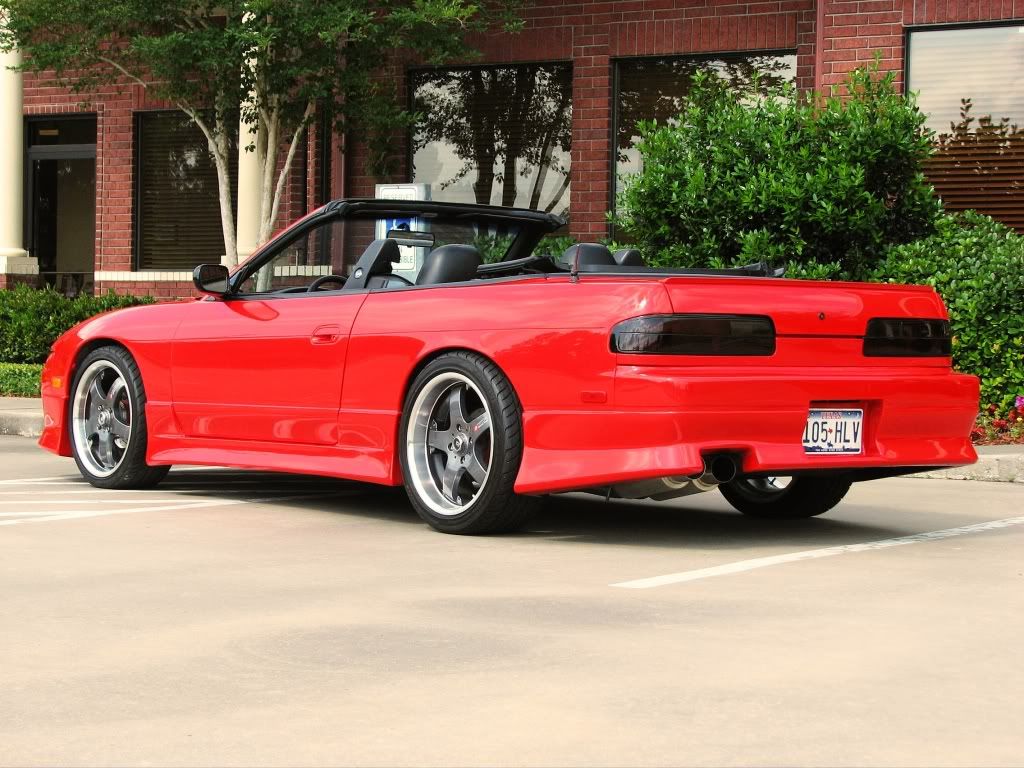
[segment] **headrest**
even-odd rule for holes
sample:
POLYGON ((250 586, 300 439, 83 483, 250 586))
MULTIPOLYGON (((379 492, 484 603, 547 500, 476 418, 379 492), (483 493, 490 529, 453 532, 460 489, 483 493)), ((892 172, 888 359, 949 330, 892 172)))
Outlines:
POLYGON ((632 266, 641 267, 646 265, 639 250, 631 248, 624 248, 616 251, 612 254, 615 262, 622 266, 632 266))
POLYGON ((482 263, 479 251, 474 246, 465 244, 448 244, 439 247, 430 253, 426 258, 416 280, 416 285, 434 284, 460 282, 476 278, 476 269, 482 263))
POLYGON ((564 265, 570 268, 574 266, 614 266, 616 263, 609 249, 600 243, 581 243, 572 246, 564 251, 561 260, 564 265))

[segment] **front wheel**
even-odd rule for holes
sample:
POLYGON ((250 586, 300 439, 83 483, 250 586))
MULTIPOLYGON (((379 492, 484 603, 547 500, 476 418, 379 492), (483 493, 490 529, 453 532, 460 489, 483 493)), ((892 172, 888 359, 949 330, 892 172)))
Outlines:
POLYGON ((511 384, 498 367, 481 356, 467 352, 451 352, 432 360, 413 381, 406 399, 400 427, 400 458, 406 491, 419 516, 436 530, 456 534, 479 534, 505 532, 520 528, 541 502, 535 498, 516 495, 513 489, 522 454, 521 406, 511 384))
POLYGON ((743 514, 755 517, 771 519, 794 519, 814 517, 825 513, 837 505, 850 489, 852 482, 841 477, 831 476, 818 477, 808 476, 791 477, 739 478, 719 486, 722 494, 731 505, 743 514))
POLYGON ((153 486, 166 476, 170 466, 150 466, 146 464, 147 433, 144 408, 146 400, 140 372, 132 356, 122 347, 106 346, 90 352, 80 363, 74 379, 68 414, 68 430, 74 458, 83 477, 94 486, 112 489, 137 489, 153 486))

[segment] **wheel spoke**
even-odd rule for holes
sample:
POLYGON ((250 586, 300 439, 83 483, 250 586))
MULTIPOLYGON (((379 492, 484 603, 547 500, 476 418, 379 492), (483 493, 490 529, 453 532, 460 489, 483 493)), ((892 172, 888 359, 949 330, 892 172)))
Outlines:
POLYGON ((459 482, 465 469, 458 461, 450 458, 443 473, 442 480, 442 491, 445 497, 452 502, 456 502, 455 492, 458 487, 459 482))
POLYGON ((111 432, 107 431, 98 434, 97 443, 97 452, 101 465, 105 468, 109 468, 114 466, 113 448, 113 436, 111 432))
POLYGON ((466 470, 475 482, 482 485, 487 475, 487 470, 480 462, 475 453, 471 453, 465 466, 466 470))
POLYGON ((98 406, 92 406, 88 412, 87 418, 85 420, 86 434, 89 438, 99 433, 99 427, 98 419, 99 413, 98 406))
POLYGON ((127 443, 130 435, 130 425, 119 420, 113 412, 111 415, 110 428, 111 433, 116 437, 127 443))
POLYGON ((468 428, 468 432, 475 443, 483 433, 490 429, 491 425, 489 413, 486 410, 470 422, 468 428))
POLYGON ((448 397, 449 415, 453 427, 457 424, 464 424, 466 420, 464 405, 465 388, 461 385, 456 385, 451 391, 448 397))
POLYGON ((446 452, 450 441, 448 432, 439 430, 429 430, 428 433, 427 443, 428 447, 437 450, 446 452))
POLYGON ((126 389, 126 383, 124 379, 119 376, 112 384, 107 394, 107 399, 112 405, 116 403, 120 394, 126 389))
POLYGON ((100 384, 101 375, 96 375, 91 384, 89 390, 90 396, 94 405, 100 402, 105 402, 107 399, 107 394, 103 392, 101 382, 100 384))

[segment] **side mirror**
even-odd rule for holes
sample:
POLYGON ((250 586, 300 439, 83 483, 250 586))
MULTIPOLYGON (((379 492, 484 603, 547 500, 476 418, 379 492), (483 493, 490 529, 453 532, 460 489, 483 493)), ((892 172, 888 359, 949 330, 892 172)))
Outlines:
POLYGON ((228 284, 229 272, 228 268, 220 264, 203 264, 196 267, 193 272, 193 281, 196 288, 202 293, 217 296, 222 296, 228 292, 228 284))

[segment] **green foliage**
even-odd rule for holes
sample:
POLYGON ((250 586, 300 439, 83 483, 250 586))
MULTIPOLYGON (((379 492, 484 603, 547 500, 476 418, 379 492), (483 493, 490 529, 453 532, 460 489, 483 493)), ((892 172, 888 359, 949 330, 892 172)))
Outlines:
POLYGON ((0 396, 38 397, 40 393, 40 381, 42 370, 42 364, 4 363, 0 363, 0 396))
POLYGON ((495 263, 503 260, 515 238, 507 235, 478 234, 474 239, 473 244, 479 252, 483 263, 495 263))
POLYGON ((230 147, 241 118, 256 139, 241 149, 255 152, 261 178, 260 237, 265 239, 272 232, 290 166, 305 132, 320 113, 341 132, 358 129, 367 147, 373 172, 383 176, 394 159, 388 139, 411 123, 412 115, 395 95, 394 78, 385 76, 411 59, 433 64, 473 55, 467 37, 499 25, 518 26, 511 9, 517 0, 495 0, 481 4, 466 0, 319 0, 315 2, 267 0, 0 0, 0 51, 21 50, 26 54, 22 66, 87 96, 101 87, 123 90, 136 85, 145 88, 149 99, 165 101, 187 114, 205 134, 217 169, 225 249, 231 264, 235 253, 234 207, 230 189, 230 147))
POLYGON ((1024 238, 1009 228, 981 214, 969 212, 939 218, 935 233, 930 237, 891 249, 885 260, 876 267, 872 277, 883 282, 927 284, 933 286, 942 296, 948 308, 954 333, 954 361, 957 369, 982 377, 982 403, 993 403, 1004 409, 1012 403, 1015 395, 1024 395, 1024 238))
POLYGON ((732 265, 765 260, 793 265, 797 274, 862 274, 882 257, 889 247, 929 234, 942 207, 923 176, 922 165, 933 151, 923 114, 895 89, 893 73, 879 76, 877 66, 850 73, 846 98, 803 99, 789 86, 766 88, 764 98, 742 100, 719 79, 698 74, 679 118, 671 124, 641 123, 638 148, 643 158, 643 171, 627 179, 618 201, 618 224, 645 253, 649 264, 696 267, 732 265))
POLYGON ((119 296, 111 292, 101 296, 82 295, 71 299, 49 288, 39 290, 22 285, 9 290, 0 290, 0 361, 14 363, 42 363, 49 353, 50 346, 61 334, 78 323, 95 315, 109 310, 154 302, 150 297, 119 296))

